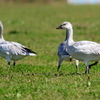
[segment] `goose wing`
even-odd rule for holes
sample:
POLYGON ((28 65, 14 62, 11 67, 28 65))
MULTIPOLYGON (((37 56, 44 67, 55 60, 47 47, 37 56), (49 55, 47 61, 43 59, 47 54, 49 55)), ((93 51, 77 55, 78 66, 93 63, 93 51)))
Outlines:
POLYGON ((81 52, 80 53, 88 54, 99 55, 100 53, 100 44, 96 43, 97 42, 87 41, 78 41, 80 42, 75 42, 75 44, 73 44, 73 46, 75 50, 75 52, 79 52, 77 53, 81 52))
POLYGON ((32 51, 24 46, 18 43, 14 42, 5 41, 1 43, 0 46, 0 52, 8 54, 19 55, 29 55, 29 53, 32 53, 37 54, 33 51, 32 51))
POLYGON ((65 42, 62 42, 58 47, 58 54, 61 55, 69 55, 69 52, 68 54, 65 42))

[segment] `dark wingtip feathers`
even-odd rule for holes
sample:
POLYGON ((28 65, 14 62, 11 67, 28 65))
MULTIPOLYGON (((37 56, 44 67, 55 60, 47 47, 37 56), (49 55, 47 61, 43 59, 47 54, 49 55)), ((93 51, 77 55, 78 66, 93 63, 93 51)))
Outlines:
POLYGON ((32 49, 24 48, 25 50, 31 53, 37 54, 37 53, 31 50, 32 49))

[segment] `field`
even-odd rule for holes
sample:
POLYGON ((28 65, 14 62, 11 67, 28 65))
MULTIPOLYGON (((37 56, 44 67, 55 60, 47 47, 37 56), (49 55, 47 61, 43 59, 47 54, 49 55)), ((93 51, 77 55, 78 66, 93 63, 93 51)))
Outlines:
POLYGON ((65 38, 65 30, 56 30, 56 27, 60 25, 62 22, 67 21, 71 22, 73 24, 74 32, 74 40, 76 41, 83 40, 87 40, 94 41, 100 43, 100 5, 68 5, 65 3, 60 3, 56 2, 58 3, 44 4, 38 4, 26 3, 22 4, 22 3, 17 4, 9 3, 0 3, 0 20, 2 21, 4 28, 4 36, 5 40, 18 42, 22 44, 36 52, 37 52, 37 56, 35 57, 27 57, 21 60, 17 61, 17 65, 16 65, 15 69, 11 63, 11 68, 7 68, 7 61, 4 59, 0 57, 0 100, 100 100, 100 63, 97 65, 92 67, 89 74, 88 75, 82 74, 85 70, 85 66, 83 62, 79 62, 79 74, 74 73, 76 71, 74 62, 63 62, 60 70, 57 73, 57 61, 58 63, 57 50, 58 46, 65 38))

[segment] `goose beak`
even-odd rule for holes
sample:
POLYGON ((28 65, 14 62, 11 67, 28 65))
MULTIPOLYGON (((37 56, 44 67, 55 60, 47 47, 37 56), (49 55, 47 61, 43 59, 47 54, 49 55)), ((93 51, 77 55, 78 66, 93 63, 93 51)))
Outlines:
POLYGON ((62 29, 62 26, 61 25, 56 28, 57 29, 62 29))

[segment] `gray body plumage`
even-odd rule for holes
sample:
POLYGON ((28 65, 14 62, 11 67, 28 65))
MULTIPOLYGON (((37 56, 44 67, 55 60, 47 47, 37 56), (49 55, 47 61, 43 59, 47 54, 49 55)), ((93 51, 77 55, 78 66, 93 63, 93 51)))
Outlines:
POLYGON ((65 41, 61 43, 58 47, 58 59, 59 57, 58 62, 58 68, 57 69, 58 71, 63 61, 68 61, 69 62, 73 60, 75 61, 76 68, 76 72, 78 72, 78 62, 79 64, 78 60, 72 58, 67 51, 66 44, 66 38, 65 41))

